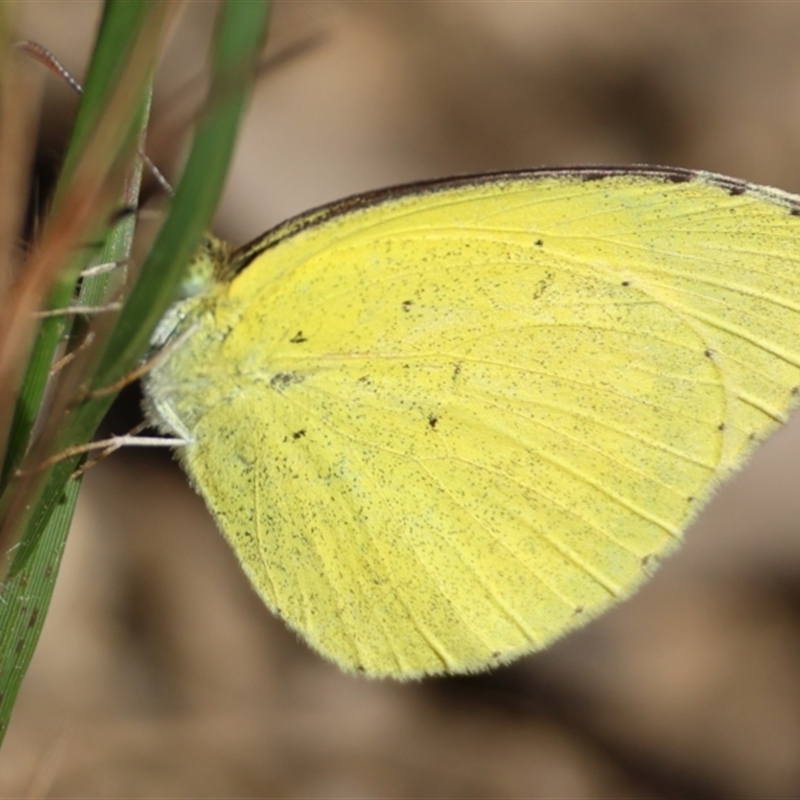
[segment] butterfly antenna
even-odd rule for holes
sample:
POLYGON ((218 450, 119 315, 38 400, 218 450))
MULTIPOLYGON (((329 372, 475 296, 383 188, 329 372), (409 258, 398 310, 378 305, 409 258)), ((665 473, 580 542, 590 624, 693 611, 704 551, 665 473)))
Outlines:
MULTIPOLYGON (((83 95, 83 88, 60 61, 56 58, 50 50, 36 42, 29 40, 23 40, 16 43, 17 48, 23 51, 69 84, 79 95, 83 95)), ((173 188, 162 172, 149 157, 140 149, 139 154, 155 180, 169 196, 174 194, 173 188)))
POLYGON ((23 40, 15 43, 15 46, 26 53, 55 74, 63 79, 79 94, 83 94, 82 86, 78 83, 70 73, 47 48, 35 42, 28 40, 23 40))

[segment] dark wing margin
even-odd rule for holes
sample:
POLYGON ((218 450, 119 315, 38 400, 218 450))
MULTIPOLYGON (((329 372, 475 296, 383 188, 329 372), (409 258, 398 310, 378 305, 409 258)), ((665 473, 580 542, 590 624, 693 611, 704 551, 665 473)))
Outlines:
POLYGON ((736 196, 750 192, 763 201, 785 205, 792 215, 800 216, 800 197, 778 190, 760 186, 737 179, 709 172, 681 168, 640 165, 622 166, 584 166, 503 171, 413 182, 358 194, 315 208, 289 219, 235 251, 231 256, 229 278, 236 275, 261 254, 297 234, 349 213, 412 195, 420 195, 491 183, 505 183, 553 178, 567 178, 590 182, 622 177, 635 177, 667 184, 677 184, 695 181, 717 186, 729 194, 736 196))

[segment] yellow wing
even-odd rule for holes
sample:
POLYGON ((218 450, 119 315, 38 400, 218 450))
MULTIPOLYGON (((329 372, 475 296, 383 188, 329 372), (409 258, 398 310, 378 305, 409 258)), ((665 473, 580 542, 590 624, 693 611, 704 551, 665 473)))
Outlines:
POLYGON ((397 677, 476 671, 539 648, 631 593, 681 539, 682 531, 722 478, 741 465, 755 443, 785 420, 800 383, 800 201, 792 196, 703 173, 646 169, 538 171, 417 185, 352 199, 291 221, 243 250, 220 273, 243 266, 234 279, 187 303, 180 315, 198 328, 150 377, 148 392, 162 427, 193 437, 181 460, 263 599, 316 648, 344 668, 397 677))

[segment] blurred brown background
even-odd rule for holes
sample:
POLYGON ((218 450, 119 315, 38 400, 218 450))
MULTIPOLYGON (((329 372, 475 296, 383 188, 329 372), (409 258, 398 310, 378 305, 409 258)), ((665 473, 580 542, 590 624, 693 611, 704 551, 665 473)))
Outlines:
MULTIPOLYGON (((687 535, 687 544, 634 599, 546 652, 486 676, 401 685, 347 677, 309 651, 261 606, 179 470, 162 454, 130 452, 116 456, 88 475, 51 611, 0 758, 0 795, 10 797, 570 797, 800 797, 800 420, 794 420, 716 500, 687 535)), ((775 2, 278 2, 269 41, 274 49, 323 33, 325 43, 264 77, 257 90, 216 230, 241 244, 289 215, 343 195, 402 181, 481 170, 576 163, 663 163, 708 169, 800 192, 800 4, 775 2)), ((20 31, 52 49, 80 77, 89 52, 98 3, 23 2, 20 31)), ((156 119, 200 66, 215 5, 195 2, 188 9, 165 57, 156 119)), ((74 102, 67 89, 50 80, 42 126, 41 175, 53 169, 74 102)))

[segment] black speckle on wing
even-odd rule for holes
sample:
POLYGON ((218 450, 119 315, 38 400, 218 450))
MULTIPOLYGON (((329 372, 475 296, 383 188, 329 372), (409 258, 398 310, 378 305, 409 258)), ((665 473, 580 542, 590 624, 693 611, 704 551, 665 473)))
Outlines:
POLYGON ((293 373, 276 373, 270 381, 270 385, 272 388, 280 391, 293 384, 301 383, 304 379, 303 376, 293 373))
POLYGON ((541 298, 553 282, 555 277, 552 272, 548 272, 537 284, 533 294, 533 299, 537 300, 541 298))

